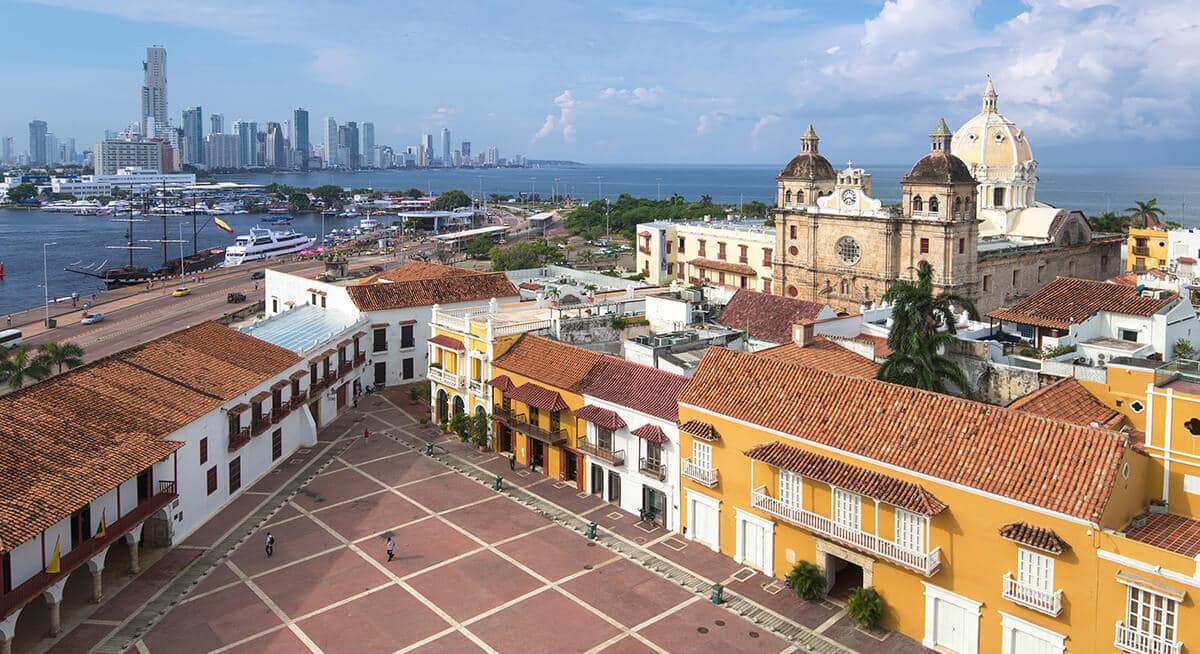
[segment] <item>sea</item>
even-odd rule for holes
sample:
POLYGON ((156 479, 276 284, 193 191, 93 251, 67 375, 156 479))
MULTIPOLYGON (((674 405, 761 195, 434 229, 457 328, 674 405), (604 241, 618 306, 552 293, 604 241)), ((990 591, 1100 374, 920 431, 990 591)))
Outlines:
MULTIPOLYGON (((716 203, 733 204, 755 200, 774 203, 778 166, 759 165, 607 164, 493 169, 441 169, 222 175, 222 181, 314 187, 324 184, 387 191, 417 188, 431 195, 458 188, 472 195, 536 193, 542 196, 567 195, 580 202, 627 193, 638 197, 669 198, 676 193, 691 201, 708 194, 716 203)), ((69 297, 73 291, 86 296, 104 285, 94 278, 63 270, 68 265, 106 262, 113 266, 127 262, 127 250, 108 247, 125 245, 125 223, 111 222, 109 216, 86 216, 0 208, 0 258, 6 274, 0 281, 0 315, 43 305, 43 248, 48 296, 69 297)), ((1156 198, 1170 219, 1190 227, 1200 227, 1200 167, 1142 168, 1043 168, 1039 170, 1038 200, 1093 215, 1108 211, 1120 212, 1136 202, 1156 198)), ((858 164, 872 174, 873 196, 887 203, 899 202, 901 180, 909 166, 858 164)), ((315 237, 328 230, 355 226, 357 221, 330 218, 309 214, 294 216, 292 228, 315 237)), ((208 218, 200 215, 199 248, 230 246, 234 237, 216 229, 208 218)), ((162 240, 164 229, 161 218, 146 217, 147 222, 135 223, 135 240, 162 240)), ((182 230, 190 254, 191 217, 167 217, 166 239, 177 240, 182 230)), ((136 265, 156 265, 164 259, 161 243, 137 243, 148 249, 134 251, 136 265)), ((245 215, 223 217, 239 235, 269 218, 265 215, 245 215)), ((167 244, 167 257, 179 257, 179 243, 167 244)))

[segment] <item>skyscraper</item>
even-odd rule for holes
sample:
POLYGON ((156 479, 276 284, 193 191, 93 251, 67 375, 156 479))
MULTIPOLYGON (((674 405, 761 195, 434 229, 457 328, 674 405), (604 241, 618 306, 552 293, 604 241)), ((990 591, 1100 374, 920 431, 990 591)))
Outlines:
POLYGON ((285 145, 285 140, 284 131, 278 122, 268 122, 266 129, 266 139, 264 151, 265 155, 263 165, 278 168, 287 166, 287 155, 285 145))
POLYGON ((431 160, 435 155, 433 135, 427 133, 422 135, 421 143, 425 146, 427 158, 431 160))
POLYGON ((51 165, 55 165, 61 163, 58 141, 54 133, 48 131, 44 138, 45 143, 44 147, 46 159, 46 164, 51 165))
POLYGON ((223 114, 211 114, 210 117, 211 125, 210 134, 223 134, 223 114))
POLYGON ((346 163, 350 168, 357 168, 362 166, 359 129, 356 121, 349 121, 344 125, 347 135, 345 141, 341 144, 348 148, 349 152, 349 157, 346 163))
POLYGON ((198 106, 189 109, 185 109, 183 113, 183 126, 186 156, 185 163, 192 164, 204 164, 202 108, 198 106))
POLYGON ((212 133, 205 140, 205 159, 209 169, 220 168, 240 168, 240 145, 238 136, 233 134, 212 133))
POLYGON ((362 151, 365 155, 367 167, 378 167, 379 164, 375 150, 374 124, 371 122, 364 122, 362 126, 362 151))
POLYGON ((451 166, 451 146, 450 142, 451 136, 450 131, 447 127, 443 127, 440 134, 441 138, 442 166, 451 166))
POLYGON ((339 132, 337 124, 333 116, 328 116, 325 122, 325 166, 329 168, 336 167, 339 163, 337 156, 339 142, 338 140, 339 132))
POLYGON ((9 164, 14 163, 14 140, 12 136, 8 136, 0 138, 0 163, 9 164))
POLYGON ((46 137, 48 130, 46 122, 41 120, 34 120, 29 123, 29 163, 33 166, 44 166, 47 162, 47 153, 45 147, 46 141, 46 137))
POLYGON ((292 143, 293 148, 295 149, 302 169, 307 169, 307 160, 311 154, 311 150, 309 134, 309 115, 308 111, 298 107, 294 112, 293 126, 295 137, 292 143))
POLYGON ((471 141, 463 141, 461 145, 461 158, 464 164, 470 162, 471 158, 471 141))
POLYGON ((239 160, 241 167, 253 167, 259 165, 258 154, 257 126, 256 122, 239 120, 235 124, 235 128, 239 144, 239 160))
POLYGON ((147 48, 147 58, 143 64, 144 72, 144 83, 141 90, 142 116, 141 128, 143 136, 165 136, 169 124, 168 115, 166 65, 166 52, 165 48, 155 46, 147 48), (149 126, 152 120, 154 126, 149 126))

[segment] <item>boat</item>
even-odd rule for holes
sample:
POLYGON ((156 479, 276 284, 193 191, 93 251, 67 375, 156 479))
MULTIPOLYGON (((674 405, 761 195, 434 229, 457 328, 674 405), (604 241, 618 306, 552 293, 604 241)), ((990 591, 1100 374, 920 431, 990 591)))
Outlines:
POLYGON ((262 260, 299 252, 309 246, 314 241, 310 237, 290 229, 277 231, 259 227, 251 227, 249 235, 237 236, 235 244, 225 249, 225 266, 232 266, 251 261, 262 260))
POLYGON ((360 219, 358 228, 365 231, 373 231, 379 228, 380 224, 378 220, 370 216, 360 219))
POLYGON ((268 213, 272 215, 286 215, 289 211, 289 206, 285 203, 272 203, 268 209, 268 213))
POLYGON ((275 218, 269 221, 269 224, 274 225, 290 225, 292 222, 292 218, 289 216, 284 216, 275 218))

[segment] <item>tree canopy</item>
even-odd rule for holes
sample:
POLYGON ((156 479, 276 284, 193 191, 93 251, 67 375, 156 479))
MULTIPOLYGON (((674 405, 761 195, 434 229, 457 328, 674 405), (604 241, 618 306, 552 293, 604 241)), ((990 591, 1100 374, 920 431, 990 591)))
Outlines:
POLYGON ((468 242, 464 250, 465 254, 470 257, 476 259, 480 259, 487 258, 493 246, 493 240, 490 236, 483 235, 475 238, 468 242))
POLYGON ((705 217, 724 218, 724 211, 713 204, 707 196, 697 203, 690 203, 677 194, 666 200, 658 201, 645 198, 635 198, 628 194, 622 194, 608 206, 604 200, 596 200, 572 210, 565 220, 565 227, 573 233, 591 239, 598 238, 605 234, 606 218, 611 232, 622 234, 632 239, 639 223, 661 220, 695 220, 705 217))
POLYGON ((544 243, 522 241, 506 247, 492 247, 487 256, 492 260, 492 270, 497 271, 515 270, 538 267, 548 263, 559 263, 563 261, 564 255, 558 248, 544 243))
POLYGON ((326 206, 331 206, 341 204, 343 197, 343 192, 341 188, 335 185, 322 185, 312 189, 312 195, 326 206))
POLYGON ((22 183, 10 188, 7 192, 7 196, 10 201, 20 203, 37 197, 37 187, 31 183, 22 183))
POLYGON ((288 204, 293 211, 301 212, 306 211, 310 208, 311 203, 307 194, 298 192, 293 192, 288 197, 288 204))
POLYGON ((430 205, 430 210, 441 211, 448 211, 462 207, 468 207, 472 205, 472 200, 466 193, 458 189, 454 189, 442 193, 430 205))

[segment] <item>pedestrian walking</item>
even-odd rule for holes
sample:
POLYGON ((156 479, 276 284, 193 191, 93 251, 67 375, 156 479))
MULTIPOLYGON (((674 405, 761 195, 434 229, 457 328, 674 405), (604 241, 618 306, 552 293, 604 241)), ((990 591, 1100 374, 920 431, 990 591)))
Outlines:
POLYGON ((386 545, 387 561, 390 562, 394 559, 394 552, 395 544, 393 538, 390 536, 388 536, 386 545))
POLYGON ((364 429, 364 445, 369 445, 369 431, 368 429, 364 429))
POLYGON ((12 315, 8 314, 6 319, 7 323, 7 327, 11 327, 12 321, 12 315))
POLYGON ((259 283, 257 282, 255 282, 254 288, 255 286, 255 291, 259 290, 259 283))
POLYGON ((267 532, 265 550, 268 558, 272 557, 274 548, 275 540, 271 532, 267 532))
POLYGON ((94 306, 97 300, 97 295, 94 291, 91 295, 91 299, 94 306))
POLYGON ((79 293, 76 291, 72 293, 72 306, 74 307, 78 305, 79 293))
POLYGON ((514 452, 508 453, 508 457, 510 465, 510 470, 515 470, 515 465, 516 457, 514 452))

